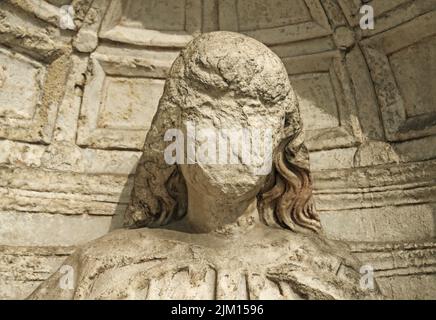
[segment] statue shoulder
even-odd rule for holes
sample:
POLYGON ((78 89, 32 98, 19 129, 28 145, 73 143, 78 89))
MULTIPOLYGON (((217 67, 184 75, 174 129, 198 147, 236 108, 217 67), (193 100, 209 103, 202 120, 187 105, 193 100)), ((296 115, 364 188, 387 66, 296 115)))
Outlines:
POLYGON ((186 246, 182 236, 179 235, 178 232, 162 229, 140 228, 142 229, 123 229, 115 230, 98 239, 92 241, 78 249, 76 253, 82 256, 100 258, 106 256, 123 256, 121 257, 155 254, 160 254, 172 251, 176 248, 186 246))
MULTIPOLYGON (((83 297, 90 297, 92 285, 96 279, 111 270, 120 270, 134 265, 146 269, 168 259, 173 252, 183 252, 184 243, 171 234, 162 229, 150 229, 144 228, 132 230, 124 229, 116 230, 77 248, 62 264, 59 268, 30 295, 27 299, 79 299, 83 297)), ((127 271, 125 275, 131 275, 127 271)))

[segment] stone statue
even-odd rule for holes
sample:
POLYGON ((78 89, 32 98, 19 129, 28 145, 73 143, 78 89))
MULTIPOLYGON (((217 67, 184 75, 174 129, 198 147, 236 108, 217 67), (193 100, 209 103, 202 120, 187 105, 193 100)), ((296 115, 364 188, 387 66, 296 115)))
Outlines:
POLYGON ((313 201, 308 152, 304 144, 298 106, 285 69, 280 59, 264 45, 243 35, 227 32, 213 32, 196 37, 181 53, 172 66, 158 109, 147 137, 142 157, 137 168, 131 202, 126 215, 126 229, 114 231, 77 249, 57 272, 37 288, 29 298, 34 299, 329 299, 350 299, 379 298, 378 288, 365 290, 360 287, 359 261, 352 257, 345 246, 325 239, 313 201), (225 129, 240 128, 242 132, 269 132, 271 140, 262 140, 246 134, 237 143, 223 144, 229 136, 222 133, 225 129), (262 162, 244 161, 256 149, 257 159, 267 159, 262 162), (174 137, 184 136, 184 143, 175 145, 174 137), (221 141, 213 145, 211 137, 221 141))

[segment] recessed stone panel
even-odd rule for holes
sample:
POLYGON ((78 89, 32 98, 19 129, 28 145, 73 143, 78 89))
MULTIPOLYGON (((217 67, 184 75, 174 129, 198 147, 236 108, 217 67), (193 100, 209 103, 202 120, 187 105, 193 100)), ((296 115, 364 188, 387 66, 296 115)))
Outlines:
POLYGON ((64 88, 56 86, 64 82, 69 69, 68 56, 64 55, 50 63, 43 63, 19 52, 0 46, 0 138, 18 141, 41 143, 49 143, 52 137, 56 114, 64 88))
POLYGON ((304 125, 306 130, 313 130, 338 127, 340 124, 335 95, 333 90, 329 73, 316 73, 308 75, 291 77, 290 81, 294 88, 299 102, 300 110, 304 125))
POLYGON ((436 134, 436 108, 434 108, 436 67, 434 66, 436 23, 436 12, 430 12, 402 25, 365 40, 361 44, 370 70, 378 100, 386 137, 390 141, 404 141, 436 134))
POLYGON ((164 88, 164 79, 155 79, 162 76, 162 68, 165 63, 170 64, 170 61, 158 61, 146 59, 142 62, 133 57, 120 59, 119 57, 94 54, 91 63, 92 72, 85 88, 78 128, 77 145, 98 149, 122 149, 141 150, 148 130, 164 88))
POLYGON ((99 115, 98 124, 99 128, 130 130, 147 130, 150 125, 160 98, 163 92, 164 80, 132 78, 114 77, 107 77, 105 83, 103 90, 103 98, 101 108, 99 115))
POLYGON ((311 20, 310 13, 304 1, 300 0, 289 1, 285 0, 271 0, 267 1, 261 0, 239 0, 237 3, 237 10, 239 18, 239 26, 241 31, 255 30, 267 28, 278 27, 300 23, 311 20))
POLYGON ((395 78, 403 97, 407 118, 436 112, 436 36, 434 36, 423 40, 411 46, 394 53, 390 57, 390 61, 395 78))
POLYGON ((185 29, 185 2, 187 1, 181 0, 176 1, 170 0, 149 0, 145 1, 127 0, 123 6, 123 15, 119 24, 123 26, 165 31, 180 31, 185 29))
POLYGON ((23 56, 0 48, 0 117, 5 117, 19 119, 31 119, 39 102, 41 96, 41 92, 44 74, 44 67, 38 63, 26 58, 23 56))
POLYGON ((319 0, 295 0, 291 1, 281 0, 269 0, 265 1, 257 0, 220 0, 218 3, 219 29, 222 30, 240 32, 244 33, 268 45, 273 45, 322 37, 332 33, 326 14, 319 0))
POLYGON ((192 34, 196 32, 200 32, 202 28, 202 16, 203 4, 201 0, 186 0, 182 1, 164 0, 146 0, 142 1, 132 0, 120 0, 118 1, 111 1, 104 17, 100 31, 99 36, 114 41, 129 43, 141 46, 183 47, 193 38, 192 34))
POLYGON ((298 100, 305 132, 307 145, 310 151, 315 151, 339 148, 352 147, 359 143, 361 136, 359 124, 355 120, 357 119, 354 98, 351 92, 349 76, 340 59, 339 53, 335 51, 331 51, 318 54, 282 58, 289 75, 290 80, 298 100))

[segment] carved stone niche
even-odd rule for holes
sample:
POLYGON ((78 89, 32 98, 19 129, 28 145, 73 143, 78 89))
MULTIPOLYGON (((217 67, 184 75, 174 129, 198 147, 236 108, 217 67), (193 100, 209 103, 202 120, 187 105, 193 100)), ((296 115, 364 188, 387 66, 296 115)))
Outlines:
POLYGON ((43 95, 48 77, 48 69, 46 65, 27 56, 16 52, 3 46, 0 46, 0 138, 23 141, 49 143, 51 139, 57 108, 55 101, 50 101, 48 97, 44 102, 43 95))
POLYGON ((232 31, 243 33, 260 41, 267 45, 271 45, 321 37, 332 33, 328 20, 322 6, 319 0, 295 0, 291 1, 283 0, 270 0, 266 1, 262 0, 222 0, 218 2, 219 22, 219 26, 220 30, 232 31))
POLYGON ((193 38, 191 34, 201 31, 202 21, 202 0, 182 0, 178 1, 168 0, 149 0, 145 1, 127 0, 111 1, 102 24, 99 37, 111 40, 138 45, 147 46, 178 47, 183 47, 193 38))
POLYGON ((436 54, 436 11, 421 16, 407 23, 363 41, 362 47, 368 63, 378 99, 385 133, 388 141, 402 141, 436 134, 436 111, 434 103, 436 99, 436 66, 433 61, 436 54))
POLYGON ((341 61, 341 54, 335 50, 318 54, 314 54, 309 57, 291 57, 282 59, 288 71, 290 79, 299 102, 301 114, 303 120, 308 150, 321 150, 350 147, 358 145, 361 140, 361 131, 356 112, 355 100, 351 90, 349 77, 345 68, 341 61))
POLYGON ((90 72, 91 76, 86 85, 84 93, 78 128, 77 145, 100 149, 120 149, 141 150, 148 130, 157 107, 160 98, 163 92, 164 82, 166 71, 171 62, 148 61, 142 62, 134 58, 125 58, 118 56, 110 56, 94 52, 91 56, 90 72))

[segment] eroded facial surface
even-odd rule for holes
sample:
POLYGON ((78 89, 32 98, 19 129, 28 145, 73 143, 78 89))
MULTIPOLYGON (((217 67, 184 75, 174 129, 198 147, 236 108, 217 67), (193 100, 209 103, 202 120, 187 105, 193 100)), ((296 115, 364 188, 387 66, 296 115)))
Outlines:
POLYGON ((212 99, 206 95, 198 102, 199 106, 186 109, 182 114, 182 130, 184 134, 186 146, 196 151, 194 160, 192 152, 186 155, 190 158, 180 167, 187 183, 208 193, 231 195, 238 197, 258 192, 259 187, 263 184, 265 177, 272 171, 272 159, 273 153, 280 141, 283 126, 284 112, 279 108, 266 106, 253 98, 236 99, 233 94, 228 94, 218 99, 212 99))

